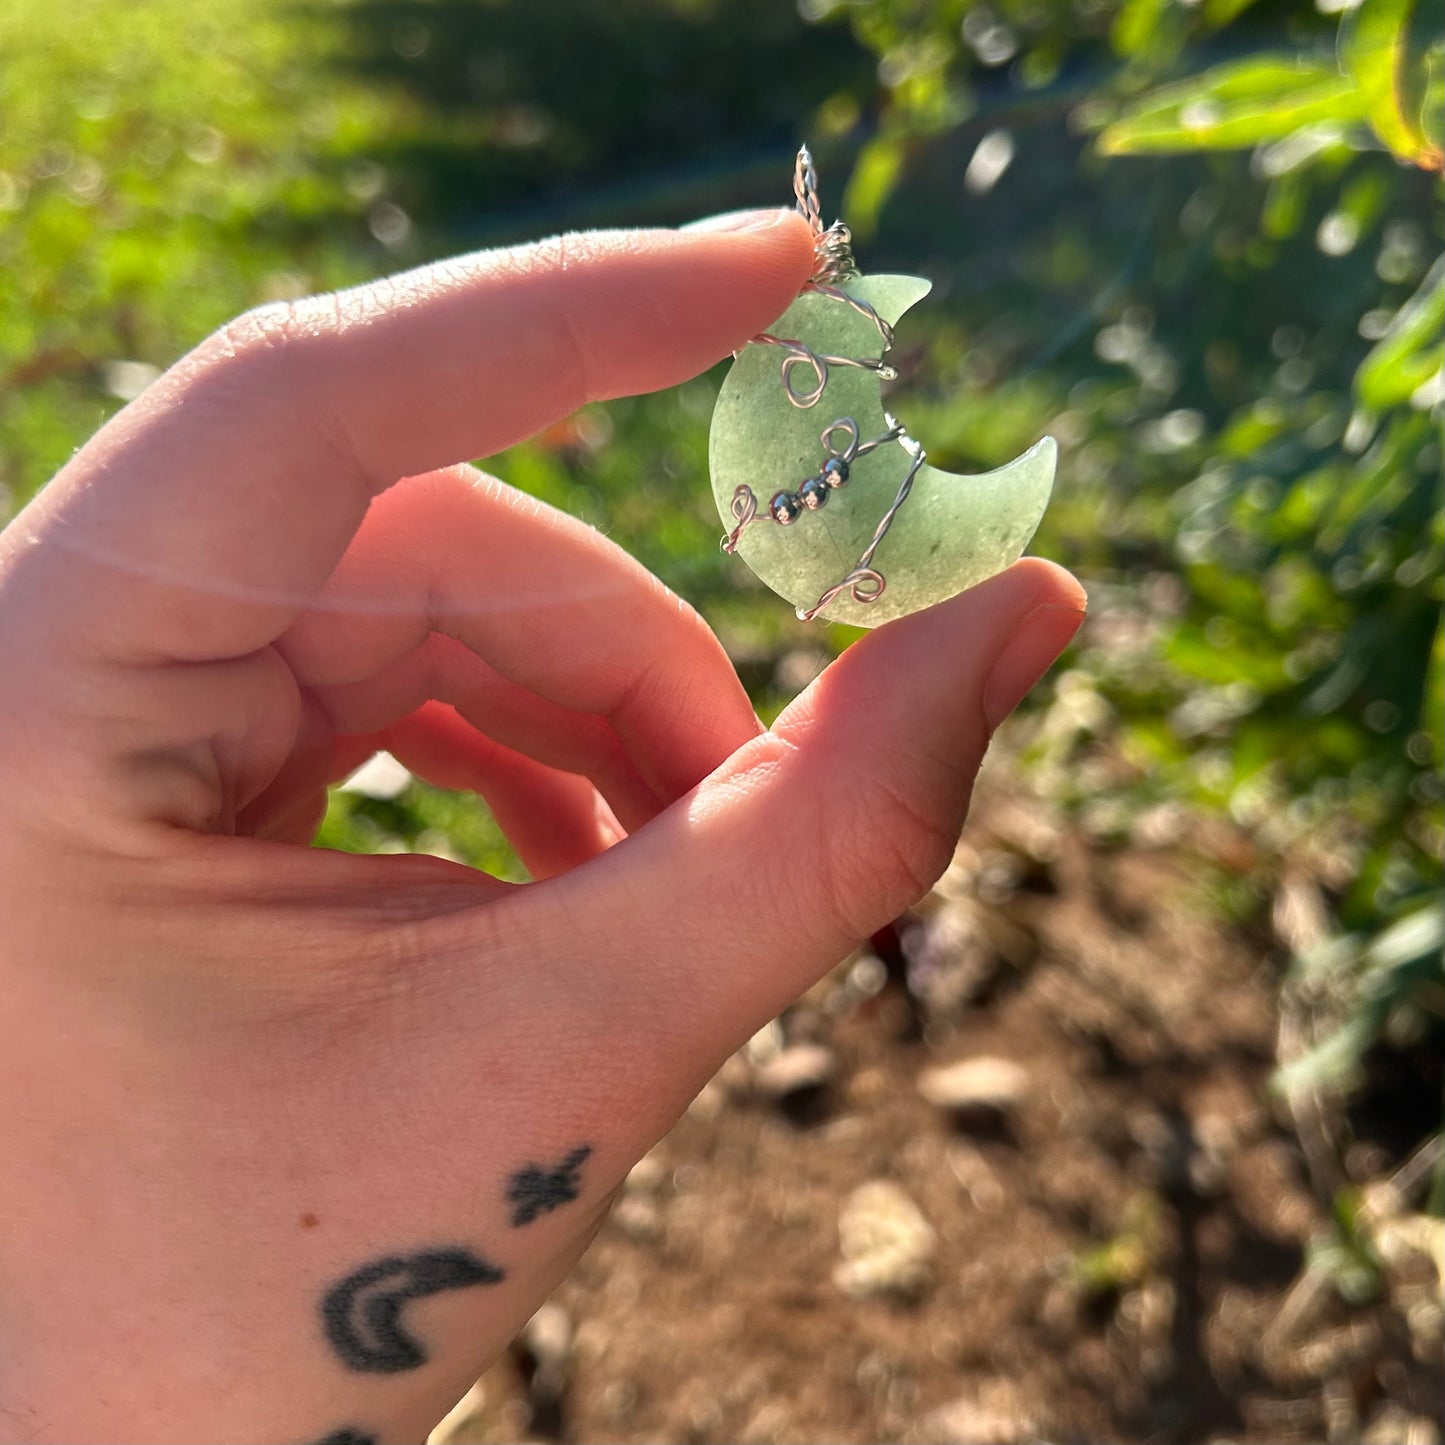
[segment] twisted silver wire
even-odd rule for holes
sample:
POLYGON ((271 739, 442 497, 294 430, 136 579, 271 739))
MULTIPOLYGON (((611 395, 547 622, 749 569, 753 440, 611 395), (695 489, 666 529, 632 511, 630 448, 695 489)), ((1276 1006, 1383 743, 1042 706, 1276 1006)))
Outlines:
POLYGON ((730 555, 735 553, 743 531, 758 516, 758 505, 757 496, 748 484, 741 484, 735 489, 729 509, 737 525, 721 540, 721 550, 730 555))
POLYGON ((811 621, 845 590, 849 590, 855 603, 864 605, 877 601, 886 588, 886 578, 871 565, 873 557, 911 491, 915 479, 925 460, 923 448, 902 434, 902 428, 898 429, 900 443, 912 454, 912 462, 890 506, 876 528, 872 538, 850 573, 823 593, 810 609, 796 609, 796 614, 801 621, 811 621))
POLYGON ((893 347, 894 341, 894 332, 890 324, 868 303, 841 290, 834 286, 815 281, 811 281, 805 285, 804 290, 842 301, 858 313, 871 321, 878 330, 885 352, 893 347))
POLYGON ((825 229, 822 224, 818 192, 818 178, 808 146, 804 145, 800 149, 795 163, 794 188, 797 209, 813 231, 816 266, 812 282, 825 285, 856 277, 859 273, 851 250, 851 231, 840 219, 825 229))
MULTIPOLYGON (((781 380, 790 403, 803 410, 820 401, 827 384, 829 366, 841 365, 873 370, 881 379, 896 379, 896 370, 884 360, 895 341, 892 327, 870 304, 839 289, 836 283, 860 276, 851 251, 851 231, 839 220, 824 229, 818 197, 818 177, 806 144, 797 153, 793 188, 798 211, 813 232, 816 270, 803 289, 843 302, 875 324, 883 346, 878 359, 846 357, 816 353, 799 340, 761 333, 750 339, 752 343, 778 346, 787 352, 781 364, 781 380), (815 385, 799 392, 792 384, 792 372, 799 364, 811 367, 815 385)), ((847 463, 896 439, 911 456, 911 465, 853 570, 819 597, 812 607, 795 611, 800 620, 811 621, 846 590, 860 606, 877 601, 887 587, 885 576, 871 565, 875 554, 908 497, 926 457, 923 448, 886 412, 890 429, 883 436, 863 442, 854 418, 844 416, 825 427, 819 438, 828 456, 847 463), (830 439, 840 429, 849 436, 843 450, 838 452, 830 439)), ((752 487, 742 483, 735 490, 729 507, 736 525, 721 541, 722 550, 733 554, 747 525, 764 518, 752 487)))
MULTIPOLYGON (((849 415, 836 420, 823 429, 819 437, 826 456, 848 464, 890 442, 906 438, 903 427, 889 416, 890 429, 881 436, 866 441, 862 440, 857 422, 849 415), (848 437, 841 450, 832 439, 840 430, 848 437)), ((720 542, 721 549, 730 555, 735 552, 743 532, 753 521, 765 519, 760 512, 757 494, 745 483, 736 487, 730 505, 730 511, 736 525, 720 542)), ((869 560, 881 536, 871 544, 868 554, 869 560)))
POLYGON ((799 213, 809 225, 815 236, 821 235, 823 230, 818 192, 818 177, 809 148, 805 144, 800 148, 796 158, 793 186, 796 205, 799 213))
POLYGON ((840 220, 826 229, 822 226, 817 173, 808 146, 801 146, 795 162, 794 192, 797 209, 814 235, 816 270, 803 289, 841 301, 874 323, 883 345, 880 358, 854 358, 816 353, 797 338, 784 338, 765 332, 751 338, 752 343, 779 346, 787 352, 780 369, 785 390, 791 404, 803 410, 813 406, 821 397, 826 386, 829 366, 844 366, 873 370, 883 380, 896 380, 897 372, 883 360, 895 341, 892 327, 870 304, 839 289, 834 283, 859 276, 851 251, 851 233, 840 220), (805 390, 794 386, 792 373, 800 364, 810 367, 814 383, 805 390))

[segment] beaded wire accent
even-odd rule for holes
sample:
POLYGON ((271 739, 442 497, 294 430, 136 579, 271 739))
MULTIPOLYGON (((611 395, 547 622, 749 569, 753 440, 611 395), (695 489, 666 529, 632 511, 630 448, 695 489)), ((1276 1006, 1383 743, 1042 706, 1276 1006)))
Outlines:
MULTIPOLYGON (((745 529, 757 521, 789 526, 826 505, 832 492, 848 483, 853 461, 886 444, 898 442, 912 460, 895 496, 853 569, 809 607, 796 609, 800 620, 811 621, 846 590, 859 605, 876 601, 886 589, 886 577, 872 565, 874 555, 904 503, 926 458, 923 449, 885 412, 890 429, 877 439, 861 440, 856 420, 845 416, 830 422, 819 435, 824 456, 817 471, 794 490, 778 490, 763 508, 751 487, 743 483, 734 490, 730 510, 736 524, 720 543, 725 553, 734 554, 745 529)), ((885 361, 894 340, 892 327, 868 303, 846 293, 838 284, 860 276, 852 254, 850 229, 839 220, 824 229, 818 200, 817 173, 806 145, 798 152, 794 176, 796 208, 813 230, 816 270, 802 289, 847 305, 874 323, 883 346, 878 358, 858 358, 816 353, 801 341, 760 332, 749 342, 783 349, 780 376, 789 403, 800 409, 810 409, 822 399, 831 367, 844 366, 871 370, 882 380, 896 379, 896 370, 885 361), (806 369, 802 386, 794 373, 806 369)))

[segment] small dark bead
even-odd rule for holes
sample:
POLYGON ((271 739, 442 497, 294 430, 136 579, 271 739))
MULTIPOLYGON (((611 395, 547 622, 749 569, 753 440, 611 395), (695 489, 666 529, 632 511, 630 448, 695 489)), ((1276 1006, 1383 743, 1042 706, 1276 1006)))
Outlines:
POLYGON ((804 505, 811 510, 819 510, 826 504, 829 494, 828 485, 822 476, 814 476, 805 481, 800 490, 800 496, 804 505))
POLYGON ((850 470, 848 462, 838 457, 830 457, 824 464, 822 468, 822 477, 828 486, 837 487, 844 485, 849 480, 850 470))
POLYGON ((775 521, 782 525, 789 525, 801 515, 803 504, 798 494, 786 491, 780 491, 771 498, 769 505, 770 513, 775 521))

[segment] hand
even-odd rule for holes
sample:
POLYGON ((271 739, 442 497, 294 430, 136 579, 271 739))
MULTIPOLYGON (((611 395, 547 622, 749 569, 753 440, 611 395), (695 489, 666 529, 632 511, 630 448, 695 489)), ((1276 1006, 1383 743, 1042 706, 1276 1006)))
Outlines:
POLYGON ((443 264, 345 294, 247 314, 199 347, 101 431, 0 538, 0 776, 7 816, 0 842, 0 1102, 6 1122, 0 1239, 0 1423, 25 1440, 393 1440, 421 1438, 564 1275, 597 1229, 616 1185, 730 1052, 870 932, 921 896, 949 860, 988 734, 1063 647, 1082 615, 1082 591, 1058 568, 1028 562, 947 605, 880 630, 849 650, 764 734, 718 643, 692 610, 596 532, 456 462, 513 444, 586 401, 669 386, 704 369, 778 316, 811 270, 810 236, 796 217, 761 215, 753 228, 587 235, 443 264), (384 745, 427 779, 484 794, 539 882, 515 888, 432 857, 355 857, 307 848, 329 782, 384 745))

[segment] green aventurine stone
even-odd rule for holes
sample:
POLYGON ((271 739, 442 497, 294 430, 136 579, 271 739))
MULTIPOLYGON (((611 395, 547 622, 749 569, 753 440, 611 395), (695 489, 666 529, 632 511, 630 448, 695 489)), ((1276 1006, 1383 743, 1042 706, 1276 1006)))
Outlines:
MULTIPOLYGON (((713 490, 725 531, 733 529, 732 498, 740 483, 753 488, 762 518, 744 529, 737 552, 761 580, 800 609, 811 608, 822 594, 854 569, 911 464, 910 454, 895 441, 853 461, 848 482, 831 493, 826 508, 806 511, 786 528, 766 518, 769 499, 779 490, 797 491, 827 458, 819 434, 838 418, 852 417, 864 442, 890 429, 881 405, 879 377, 870 370, 833 365, 819 402, 805 410, 789 403, 780 371, 787 352, 775 345, 747 344, 723 382, 712 423, 709 453, 713 490)), ((1057 447, 1047 436, 1021 457, 990 473, 965 477, 922 465, 908 498, 874 556, 873 565, 887 581, 878 601, 863 606, 845 591, 820 614, 829 620, 871 627, 945 600, 1001 571, 1021 555, 1040 522, 1051 492, 1057 447)), ((877 359, 883 346, 873 322, 834 297, 804 292, 770 329, 771 335, 801 341, 816 353, 877 359)), ((927 280, 899 275, 878 275, 850 280, 838 288, 867 303, 891 324, 931 289, 927 280)), ((813 382, 812 369, 802 364, 792 372, 795 389, 805 392, 813 382)))

